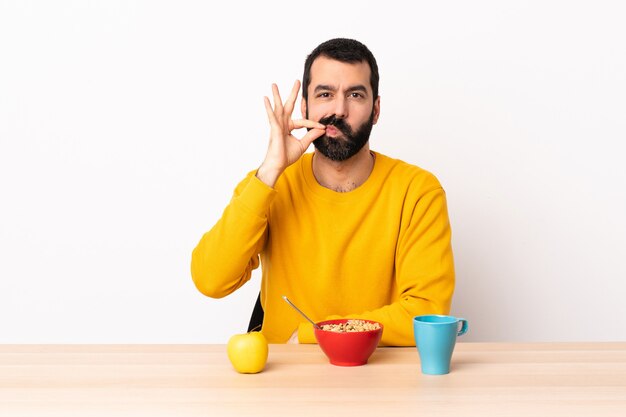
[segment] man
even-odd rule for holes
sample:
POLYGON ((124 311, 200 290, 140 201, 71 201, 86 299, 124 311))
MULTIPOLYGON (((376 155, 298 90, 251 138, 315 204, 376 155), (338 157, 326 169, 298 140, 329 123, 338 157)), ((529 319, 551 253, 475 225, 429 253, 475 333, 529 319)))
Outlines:
POLYGON ((291 120, 300 85, 297 80, 287 100, 283 102, 276 85, 272 86, 274 107, 265 96, 265 105, 270 125, 270 141, 264 161, 237 186, 232 199, 218 222, 201 240, 193 252, 191 269, 194 283, 202 293, 215 298, 227 296, 249 280, 252 270, 262 264, 261 303, 265 313, 261 330, 271 344, 297 339, 301 343, 315 343, 313 328, 280 297, 286 295, 315 321, 343 317, 372 319, 385 325, 381 344, 401 346, 415 345, 411 319, 418 314, 448 314, 454 287, 454 271, 445 193, 433 175, 417 167, 369 150, 369 135, 380 114, 379 77, 375 58, 366 46, 354 40, 333 38, 314 49, 305 62, 301 108, 304 120, 291 120), (291 131, 303 127, 309 130, 301 139, 294 138, 291 131), (304 153, 313 141, 314 153, 304 153))

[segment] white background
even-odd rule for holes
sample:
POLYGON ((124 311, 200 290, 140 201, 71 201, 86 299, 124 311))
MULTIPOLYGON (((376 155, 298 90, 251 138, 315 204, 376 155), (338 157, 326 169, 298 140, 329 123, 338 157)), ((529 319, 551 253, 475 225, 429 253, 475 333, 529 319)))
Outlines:
POLYGON ((0 343, 225 343, 230 335, 244 331, 259 287, 259 274, 235 294, 221 300, 208 299, 195 290, 189 272, 190 254, 200 237, 218 219, 237 182, 264 158, 268 131, 263 99, 275 81, 285 93, 301 74, 305 57, 318 43, 337 36, 359 38, 376 54, 380 69, 381 118, 372 135, 371 148, 428 169, 437 175, 448 194, 457 272, 453 314, 468 318, 471 329, 464 341, 586 341, 625 340, 626 246, 626 171, 622 144, 626 138, 626 7, 622 1, 492 1, 344 2, 74 1, 0 1, 0 343))

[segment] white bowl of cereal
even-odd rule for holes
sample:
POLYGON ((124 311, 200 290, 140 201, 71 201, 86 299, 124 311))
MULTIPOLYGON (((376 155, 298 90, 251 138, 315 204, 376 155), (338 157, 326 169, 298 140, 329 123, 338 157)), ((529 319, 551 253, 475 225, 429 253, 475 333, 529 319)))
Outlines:
POLYGON ((381 323, 375 321, 358 319, 337 319, 318 322, 317 324, 321 329, 314 328, 314 333, 320 347, 329 359, 331 364, 341 366, 357 366, 366 364, 371 354, 375 351, 382 336, 383 326, 381 323))

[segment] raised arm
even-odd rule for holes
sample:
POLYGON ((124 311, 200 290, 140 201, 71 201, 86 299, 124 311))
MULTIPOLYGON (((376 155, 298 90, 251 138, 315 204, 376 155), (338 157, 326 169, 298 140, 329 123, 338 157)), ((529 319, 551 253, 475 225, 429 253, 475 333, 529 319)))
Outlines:
POLYGON ((277 86, 273 84, 274 109, 271 105, 269 99, 265 97, 265 106, 270 126, 270 136, 267 154, 258 170, 249 174, 237 187, 231 201, 224 211, 222 216, 212 229, 204 235, 192 253, 191 272, 192 278, 199 291, 210 297, 221 298, 233 292, 250 279, 252 271, 259 266, 259 254, 263 249, 267 238, 269 209, 275 194, 273 187, 284 170, 299 159, 313 140, 325 133, 325 125, 308 120, 292 120, 291 116, 300 86, 297 80, 287 101, 283 105, 277 86), (291 134, 292 130, 306 127, 311 130, 300 140, 291 134))
POLYGON ((259 254, 264 247, 267 235, 268 213, 275 191, 263 183, 251 172, 237 187, 231 201, 225 209, 222 216, 209 232, 205 233, 192 253, 191 270, 192 279, 198 290, 209 297, 220 298, 232 293, 250 279, 252 270, 259 266, 259 254))

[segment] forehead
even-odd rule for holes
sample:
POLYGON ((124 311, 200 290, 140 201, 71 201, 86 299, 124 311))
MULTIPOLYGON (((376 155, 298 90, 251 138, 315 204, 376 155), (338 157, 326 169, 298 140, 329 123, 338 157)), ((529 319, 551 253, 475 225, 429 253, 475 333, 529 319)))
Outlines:
POLYGON ((371 71, 369 65, 366 61, 351 63, 342 62, 322 56, 316 58, 311 67, 310 78, 310 83, 308 89, 310 92, 318 85, 330 85, 339 88, 346 88, 353 85, 364 84, 371 93, 370 75, 371 71))

